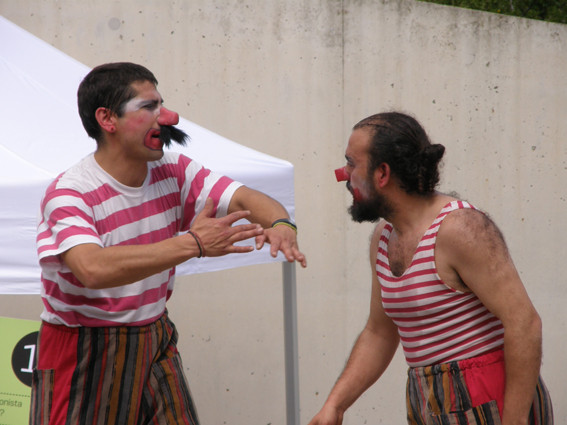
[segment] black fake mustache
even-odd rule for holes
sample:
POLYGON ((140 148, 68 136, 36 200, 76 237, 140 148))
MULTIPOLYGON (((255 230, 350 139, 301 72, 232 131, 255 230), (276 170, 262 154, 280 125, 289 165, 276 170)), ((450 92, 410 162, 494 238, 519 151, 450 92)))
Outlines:
POLYGON ((172 145, 172 141, 180 145, 185 146, 190 139, 190 136, 182 130, 179 129, 173 126, 160 126, 160 133, 159 137, 164 146, 169 147, 172 145))

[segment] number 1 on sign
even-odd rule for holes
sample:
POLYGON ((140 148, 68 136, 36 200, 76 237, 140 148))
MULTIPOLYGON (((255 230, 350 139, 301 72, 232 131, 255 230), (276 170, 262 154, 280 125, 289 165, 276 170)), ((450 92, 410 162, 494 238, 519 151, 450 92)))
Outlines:
POLYGON ((34 372, 33 371, 33 361, 34 363, 36 345, 35 344, 31 345, 25 345, 23 349, 30 350, 30 354, 29 359, 28 368, 21 368, 21 372, 30 373, 34 372))

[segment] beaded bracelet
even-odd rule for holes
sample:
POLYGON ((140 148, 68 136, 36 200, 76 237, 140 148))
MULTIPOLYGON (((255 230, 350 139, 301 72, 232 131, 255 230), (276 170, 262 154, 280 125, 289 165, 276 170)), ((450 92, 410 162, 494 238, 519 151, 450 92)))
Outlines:
POLYGON ((274 221, 271 225, 272 229, 273 228, 279 225, 284 225, 291 228, 292 229, 297 233, 297 226, 291 220, 284 218, 283 219, 279 219, 274 221))
POLYGON ((201 240, 199 236, 194 232, 190 230, 187 232, 192 235, 194 238, 196 242, 199 249, 199 255, 197 258, 205 257, 205 250, 201 240))

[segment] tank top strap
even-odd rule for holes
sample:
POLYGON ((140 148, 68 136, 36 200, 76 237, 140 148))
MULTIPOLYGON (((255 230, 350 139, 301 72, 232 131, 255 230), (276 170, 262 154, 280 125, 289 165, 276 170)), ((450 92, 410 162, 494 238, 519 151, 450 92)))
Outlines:
POLYGON ((472 209, 476 209, 473 205, 466 201, 459 200, 455 200, 447 204, 442 208, 440 212, 424 235, 424 238, 429 237, 436 237, 439 227, 447 215, 453 211, 460 209, 465 209, 469 208, 472 209))

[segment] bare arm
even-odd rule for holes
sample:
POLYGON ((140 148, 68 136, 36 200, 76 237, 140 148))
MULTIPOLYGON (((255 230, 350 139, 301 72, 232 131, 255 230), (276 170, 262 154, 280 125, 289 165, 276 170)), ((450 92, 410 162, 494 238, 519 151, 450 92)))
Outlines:
POLYGON ((370 253, 372 276, 372 288, 369 318, 364 328, 360 334, 352 350, 346 365, 342 373, 333 388, 321 411, 312 420, 309 425, 340 425, 345 411, 381 376, 388 366, 395 353, 399 342, 399 338, 396 326, 384 313, 382 305, 380 287, 375 271, 375 265, 378 243, 382 227, 379 225, 372 238, 370 253))
MULTIPOLYGON (((84 286, 91 289, 100 289, 121 286, 135 282, 177 265, 190 258, 199 256, 200 252, 195 238, 189 234, 184 234, 152 244, 102 247, 95 244, 86 244, 78 245, 61 254, 62 259, 84 286)), ((240 211, 234 212, 222 218, 213 218, 213 201, 208 199, 205 208, 195 219, 192 228, 199 236, 204 246, 207 256, 220 256, 229 253, 240 253, 252 251, 254 247, 248 246, 238 246, 232 245, 236 242, 260 235, 263 231, 257 224, 251 224, 232 226, 234 222, 249 215, 249 211, 240 211)))
POLYGON ((306 259, 304 254, 299 251, 296 232, 289 227, 282 225, 271 228, 272 223, 278 219, 289 218, 288 212, 279 202, 261 192, 249 188, 245 186, 241 186, 234 194, 229 205, 229 212, 244 210, 250 211, 250 216, 246 218, 254 223, 258 223, 265 229, 263 233, 256 237, 256 248, 260 249, 266 241, 271 245, 270 250, 272 256, 275 257, 280 250, 289 262, 298 261, 304 267, 306 267, 306 259))
POLYGON ((492 221, 482 213, 472 210, 460 210, 452 213, 446 218, 439 231, 438 244, 444 262, 455 271, 464 283, 504 325, 504 347, 506 374, 506 385, 502 425, 526 424, 533 399, 540 368, 542 335, 540 318, 531 302, 512 261, 505 243, 499 231, 492 221))

